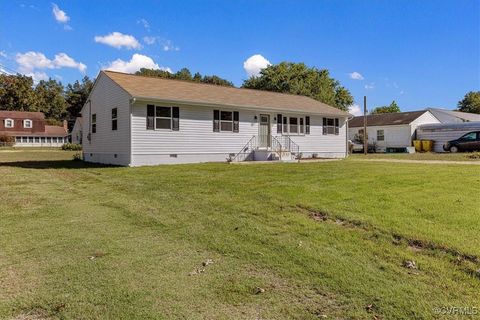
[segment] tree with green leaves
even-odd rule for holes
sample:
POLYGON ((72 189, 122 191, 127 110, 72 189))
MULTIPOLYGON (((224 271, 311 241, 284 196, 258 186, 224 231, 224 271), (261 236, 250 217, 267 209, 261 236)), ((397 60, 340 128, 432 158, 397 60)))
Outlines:
POLYGON ((38 104, 35 91, 33 88, 34 83, 32 78, 30 77, 19 74, 15 75, 8 75, 0 74, 0 110, 19 111, 36 111, 38 104))
POLYGON ((392 113, 396 113, 401 112, 401 111, 395 100, 388 106, 381 106, 374 108, 371 112, 371 114, 377 114, 392 113))
POLYGON ((458 109, 459 111, 472 113, 480 114, 480 91, 471 91, 466 94, 462 100, 458 102, 458 109))
POLYGON ((232 82, 214 75, 210 76, 203 76, 197 72, 193 76, 188 68, 183 68, 175 73, 171 73, 164 70, 142 68, 134 74, 146 76, 163 78, 168 79, 173 79, 189 81, 225 86, 232 87, 234 86, 232 82))
POLYGON ((62 84, 53 79, 47 80, 40 80, 35 88, 35 92, 37 100, 37 107, 35 111, 43 112, 47 119, 55 119, 57 120, 64 119, 67 114, 67 105, 64 94, 64 88, 62 84))
POLYGON ((242 88, 246 88, 286 93, 301 95, 307 96, 324 103, 342 110, 347 111, 349 106, 353 105, 353 98, 350 92, 344 87, 340 85, 340 82, 330 77, 329 71, 325 69, 318 69, 314 67, 309 67, 302 63, 282 62, 275 65, 271 65, 261 70, 259 76, 253 76, 243 82, 242 88))
POLYGON ((77 79, 73 84, 68 84, 65 91, 65 95, 67 106, 68 120, 70 124, 75 121, 76 117, 80 116, 80 112, 83 106, 86 102, 91 91, 93 89, 94 81, 89 78, 90 77, 85 76, 80 83, 77 79))

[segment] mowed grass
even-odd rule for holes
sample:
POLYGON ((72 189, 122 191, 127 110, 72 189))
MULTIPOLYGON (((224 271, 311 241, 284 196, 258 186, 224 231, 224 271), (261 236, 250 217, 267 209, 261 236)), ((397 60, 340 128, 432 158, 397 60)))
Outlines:
POLYGON ((73 153, 58 151, 47 154, 24 151, 14 154, 0 151, 0 318, 13 319, 318 319, 325 316, 329 319, 425 319, 452 318, 435 312, 436 308, 454 306, 480 308, 480 208, 479 203, 480 167, 472 165, 439 165, 342 161, 296 164, 263 164, 246 165, 208 164, 130 168, 85 166, 80 162, 71 160, 73 153), (415 261, 417 269, 405 268, 405 261, 415 261), (202 266, 210 258, 214 263, 202 266))
POLYGON ((441 153, 427 152, 417 153, 419 152, 411 154, 405 153, 371 153, 366 155, 358 153, 352 154, 349 158, 350 160, 365 159, 389 159, 412 160, 430 160, 453 161, 480 161, 480 152, 451 153, 441 153))

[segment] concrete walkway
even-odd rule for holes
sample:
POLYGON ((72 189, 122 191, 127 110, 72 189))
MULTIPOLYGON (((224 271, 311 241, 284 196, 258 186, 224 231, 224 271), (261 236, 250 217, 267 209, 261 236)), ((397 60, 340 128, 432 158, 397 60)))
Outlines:
POLYGON ((401 163, 422 164, 450 164, 471 165, 480 165, 480 161, 473 160, 471 161, 460 161, 438 160, 414 160, 392 159, 349 159, 349 161, 368 162, 388 162, 401 163))

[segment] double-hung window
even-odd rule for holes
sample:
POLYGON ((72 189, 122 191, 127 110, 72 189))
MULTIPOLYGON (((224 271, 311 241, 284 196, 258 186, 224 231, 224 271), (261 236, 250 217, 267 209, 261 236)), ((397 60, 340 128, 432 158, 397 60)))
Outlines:
POLYGON ((32 120, 27 119, 23 121, 23 124, 24 128, 32 128, 32 120))
POLYGON ((97 119, 96 114, 92 114, 91 119, 91 131, 92 133, 96 133, 97 126, 96 121, 97 123, 97 119))
POLYGON ((118 126, 118 110, 117 108, 113 108, 111 111, 112 131, 113 130, 117 130, 118 126))
POLYGON ((377 141, 384 141, 384 130, 377 130, 377 141))
POLYGON ((14 120, 12 119, 5 119, 4 124, 5 122, 5 128, 13 128, 14 126, 14 120))
POLYGON ((277 114, 277 133, 282 133, 285 135, 299 135, 310 134, 310 118, 308 117, 288 116, 280 114, 277 114))
POLYGON ((161 106, 147 105, 147 130, 166 130, 179 131, 179 107, 161 106))
POLYGON ((221 111, 220 114, 220 131, 233 131, 233 112, 229 111, 221 111))
POLYGON ((323 135, 338 135, 339 133, 339 119, 337 118, 323 118, 323 135))
POLYGON ((213 132, 239 132, 239 111, 229 111, 213 110, 213 132))
POLYGON ((294 117, 289 117, 289 130, 290 134, 298 134, 299 129, 298 126, 298 118, 294 117))

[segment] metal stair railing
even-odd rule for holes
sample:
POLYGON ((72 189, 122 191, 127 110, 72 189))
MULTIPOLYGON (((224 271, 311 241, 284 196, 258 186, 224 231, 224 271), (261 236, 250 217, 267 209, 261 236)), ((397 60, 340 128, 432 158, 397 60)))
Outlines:
POLYGON ((256 142, 256 137, 255 134, 233 158, 229 159, 229 161, 235 162, 246 161, 253 153, 256 147, 257 141, 256 142))
POLYGON ((276 136, 278 137, 273 137, 278 143, 282 148, 283 153, 284 152, 289 152, 293 155, 297 157, 299 156, 299 145, 294 142, 289 136, 276 136))
POLYGON ((285 151, 281 143, 277 137, 276 136, 272 136, 272 143, 271 145, 272 151, 276 152, 278 154, 280 161, 282 157, 282 153, 285 151))

